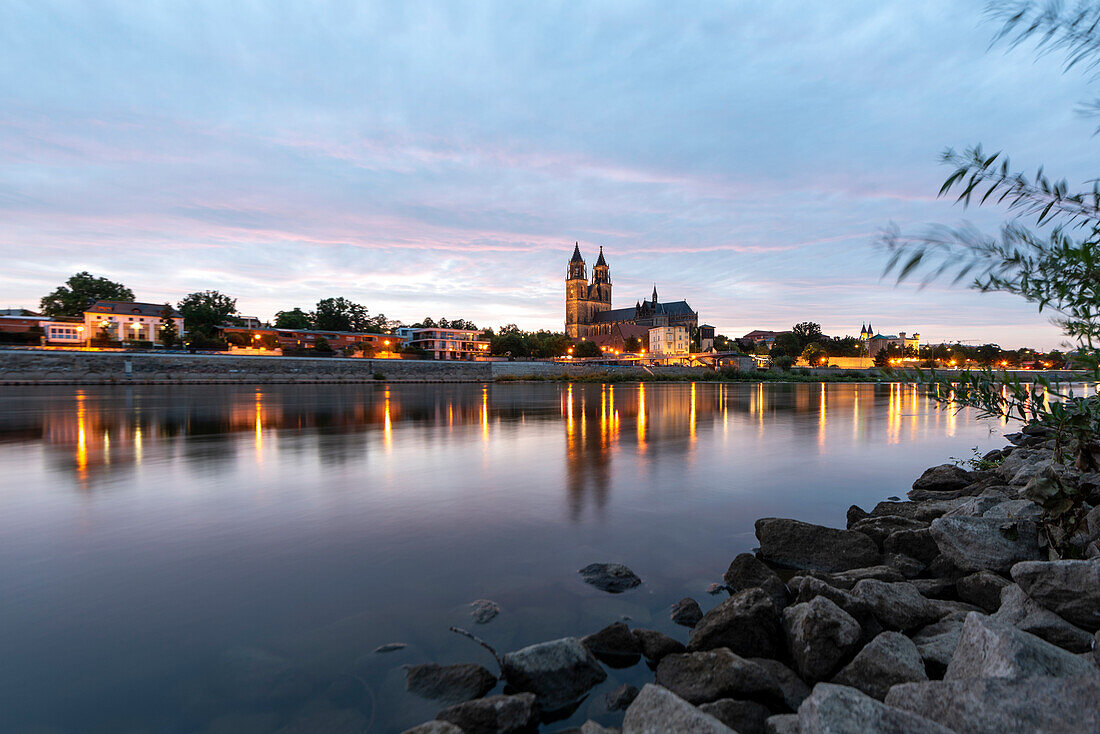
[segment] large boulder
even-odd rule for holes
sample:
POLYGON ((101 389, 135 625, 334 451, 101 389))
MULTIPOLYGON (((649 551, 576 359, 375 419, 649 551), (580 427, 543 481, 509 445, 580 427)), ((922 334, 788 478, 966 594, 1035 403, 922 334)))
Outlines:
POLYGON ((1084 560, 1065 560, 1042 562, 1020 562, 1011 568, 1012 577, 1028 596, 1073 624, 1090 631, 1100 630, 1100 559, 1084 560))
POLYGON ((938 613, 936 605, 930 600, 921 595, 915 586, 906 582, 889 583, 869 579, 858 582, 852 592, 854 597, 866 605, 885 629, 907 631, 917 629, 939 619, 942 615, 938 613))
POLYGON ((770 710, 761 704, 751 701, 745 701, 733 699, 723 699, 710 703, 706 703, 699 706, 700 710, 720 720, 739 734, 764 734, 766 721, 771 715, 770 710))
POLYGON ((750 660, 768 671, 782 691, 784 702, 790 710, 795 711, 801 703, 810 693, 809 688, 797 674, 783 663, 777 660, 766 658, 750 658, 750 660))
POLYGON ((666 655, 685 652, 686 648, 684 644, 660 632, 651 629, 637 628, 630 632, 638 641, 642 653, 646 659, 654 662, 659 661, 666 655))
POLYGON ((435 719, 452 723, 466 734, 508 734, 526 732, 530 730, 536 725, 538 718, 538 707, 535 694, 522 693, 517 695, 497 695, 456 704, 439 712, 435 719))
POLYGON ((861 620, 870 613, 870 608, 849 592, 814 577, 802 576, 791 579, 791 587, 795 592, 794 604, 807 603, 819 595, 827 598, 856 619, 861 620))
POLYGON ((775 572, 751 553, 742 553, 735 557, 722 578, 727 586, 735 592, 754 587, 762 588, 772 599, 777 609, 780 610, 786 606, 789 600, 787 587, 775 572))
POLYGON ((537 644, 503 655, 501 663, 505 679, 515 690, 537 694, 541 707, 552 710, 560 708, 574 701, 608 676, 599 663, 577 638, 564 638, 556 640, 537 644))
POLYGON ((862 630, 858 622, 849 614, 825 597, 819 596, 806 603, 792 605, 783 611, 783 623, 789 650, 800 674, 804 680, 820 680, 827 677, 852 653, 858 648, 862 630))
POLYGON ((997 574, 987 571, 980 571, 956 580, 956 592, 960 600, 973 604, 989 612, 994 612, 1000 607, 1002 590, 1011 583, 1008 580, 997 574))
POLYGON ((795 714, 782 714, 774 715, 768 718, 765 723, 765 734, 800 734, 800 730, 798 722, 798 716, 796 712, 795 714))
POLYGON ((997 619, 976 613, 969 613, 963 626, 957 647, 944 676, 945 680, 972 678, 1021 678, 1037 676, 1068 677, 1066 676, 1096 674, 1096 668, 1088 661, 997 619))
POLYGON ((904 501, 887 501, 879 502, 871 511, 870 516, 877 517, 890 515, 930 522, 934 519, 944 515, 967 500, 953 500, 949 501, 926 501, 922 502, 904 501))
POLYGON ((707 612, 691 633, 687 647, 689 651, 707 650, 725 647, 740 655, 748 657, 774 657, 782 648, 782 632, 777 612, 770 596, 761 589, 754 587, 739 592, 707 612))
POLYGON ((1011 584, 1003 589, 1001 605, 993 617, 1071 652, 1085 652, 1091 648, 1092 635, 1084 630, 1071 624, 1058 615, 1042 606, 1032 599, 1016 584, 1011 584))
POLYGON ((823 574, 822 578, 835 586, 849 590, 861 580, 869 578, 884 581, 903 581, 906 577, 896 568, 886 564, 860 568, 829 574, 823 574))
POLYGON ((702 618, 703 613, 697 601, 689 597, 687 597, 672 605, 670 612, 670 620, 679 625, 691 628, 695 627, 702 618))
POLYGON ((610 593, 620 593, 636 587, 641 583, 641 579, 628 567, 619 563, 592 563, 578 571, 584 582, 610 593))
POLYGON ((764 668, 725 649, 719 649, 710 651, 679 654, 666 656, 657 666, 655 679, 657 684, 672 691, 685 700, 693 704, 712 702, 724 698, 751 698, 779 702, 783 700, 783 692, 770 673, 764 668))
POLYGON ((1009 521, 993 518, 963 517, 943 517, 932 521, 931 531, 940 552, 951 560, 956 567, 972 572, 984 570, 1006 573, 1019 561, 1039 559, 1040 555, 1037 530, 1034 523, 1027 521, 1009 521))
POLYGON ((925 563, 931 562, 940 552, 936 542, 929 528, 898 530, 886 538, 883 544, 884 553, 905 555, 925 563))
POLYGON ((440 665, 433 663, 405 666, 406 680, 406 690, 424 698, 450 703, 456 703, 482 697, 496 686, 497 677, 481 665, 469 663, 463 664, 440 665))
POLYGON ((1008 732, 1043 732, 1047 734, 1075 734, 1100 731, 1100 676, 1065 677, 1035 677, 1019 679, 992 678, 910 683, 894 686, 886 697, 886 704, 913 712, 957 731, 969 734, 1004 734, 1008 732))
POLYGON ((913 490, 946 491, 961 489, 973 483, 974 479, 971 473, 954 464, 944 464, 927 469, 912 485, 913 490))
POLYGON ((927 527, 929 522, 893 515, 884 515, 886 516, 868 517, 851 524, 848 529, 865 534, 872 538, 880 548, 887 537, 898 530, 913 530, 927 527))
POLYGON ((924 664, 916 646, 909 638, 897 632, 888 631, 880 634, 860 651, 853 660, 834 677, 832 682, 856 688, 879 700, 883 700, 891 686, 901 683, 928 680, 924 664))
POLYGON ((951 615, 923 628, 911 637, 925 664, 926 669, 941 677, 952 659, 957 648, 964 621, 955 615, 951 615))
POLYGON ((853 688, 834 684, 818 683, 798 711, 799 734, 900 734, 919 731, 923 734, 952 734, 951 730, 915 713, 886 705, 853 688))
POLYGON ((621 622, 616 622, 598 631, 581 639, 581 643, 600 660, 617 667, 636 663, 641 655, 641 645, 638 638, 633 635, 625 623, 621 622))
POLYGON ((878 561, 879 553, 875 542, 868 536, 858 532, 825 527, 783 518, 764 518, 756 521, 755 530, 760 546, 758 554, 763 560, 782 567, 832 572, 875 565, 878 561))
POLYGON ((703 712, 667 689, 655 684, 646 684, 627 710, 623 721, 622 734, 664 734, 668 732, 682 732, 694 734, 738 734, 712 715, 703 712))

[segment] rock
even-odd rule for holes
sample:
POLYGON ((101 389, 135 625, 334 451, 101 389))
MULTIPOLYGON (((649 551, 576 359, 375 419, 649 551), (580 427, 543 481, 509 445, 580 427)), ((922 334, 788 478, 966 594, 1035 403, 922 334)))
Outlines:
POLYGON ((965 501, 944 515, 948 517, 962 516, 973 517, 979 517, 992 508, 1003 503, 1010 498, 1008 492, 1015 493, 1015 488, 1005 487, 1005 491, 993 489, 984 491, 981 495, 965 501))
POLYGON ((917 629, 937 620, 940 616, 932 602, 921 595, 914 585, 905 582, 897 583, 888 583, 869 579, 857 583, 853 590, 853 596, 868 606, 885 629, 907 631, 917 629))
POLYGON ((950 663, 958 644, 964 620, 952 617, 948 617, 923 628, 912 637, 914 643, 925 664, 926 669, 941 677, 950 663))
POLYGON ((476 624, 486 624, 494 619, 501 611, 499 605, 490 600, 480 599, 470 604, 470 613, 476 624))
POLYGON ((633 635, 625 623, 621 622, 616 622, 598 631, 581 639, 581 643, 594 655, 601 660, 615 667, 620 667, 636 663, 642 651, 639 639, 633 635))
POLYGON ((735 557, 723 577, 724 581, 734 593, 748 588, 757 587, 763 589, 772 599, 778 611, 788 604, 788 591, 785 584, 773 570, 750 553, 742 553, 735 557))
POLYGON ((447 721, 434 720, 429 722, 424 723, 406 730, 401 734, 464 734, 463 730, 457 726, 447 721))
POLYGON ((940 552, 936 542, 929 527, 909 530, 899 530, 887 537, 883 544, 884 551, 888 553, 905 555, 925 563, 931 562, 940 552))
POLYGON ((617 563, 592 563, 578 571, 585 582, 609 593, 620 593, 636 587, 641 583, 641 579, 630 569, 625 565, 617 563))
POLYGON ((288 703, 307 699, 316 689, 316 680, 286 658, 260 649, 240 647, 227 651, 220 662, 215 681, 218 689, 229 698, 243 703, 284 706, 288 703))
POLYGON ((1065 676, 1095 674, 1094 666, 1075 655, 992 617, 970 613, 963 625, 958 645, 944 676, 945 680, 968 678, 1021 678, 1035 676, 1065 676))
POLYGON ((717 701, 700 705, 699 710, 712 716, 728 726, 739 734, 765 734, 765 723, 771 714, 768 708, 756 702, 731 699, 722 699, 717 701))
POLYGON ((917 576, 927 568, 927 564, 903 554, 898 554, 888 553, 883 555, 883 564, 898 571, 900 575, 907 579, 911 579, 917 576))
POLYGON ((991 518, 945 517, 934 520, 931 525, 931 531, 942 554, 950 559, 958 568, 970 571, 989 570, 1005 574, 1017 562, 1039 558, 1038 535, 1034 523, 1023 521, 1005 521, 991 518))
POLYGON ((912 488, 916 490, 945 491, 961 489, 971 484, 973 480, 971 473, 956 465, 950 464, 943 464, 928 469, 913 483, 912 488))
POLYGON ((594 686, 606 679, 607 674, 583 644, 575 638, 563 638, 558 640, 536 644, 504 655, 501 660, 505 680, 516 690, 537 694, 542 708, 552 710, 574 701, 594 686))
POLYGON ((912 712, 888 706, 853 688, 833 684, 819 683, 799 708, 798 719, 800 734, 900 734, 919 731, 923 734, 952 734, 951 730, 912 712))
POLYGON ((827 598, 853 617, 858 621, 870 613, 870 608, 864 603, 856 598, 849 592, 831 585, 817 578, 805 576, 807 577, 793 577, 792 582, 792 587, 795 591, 794 603, 806 603, 819 596, 827 598))
POLYGON ((851 505, 846 512, 846 525, 847 529, 851 529, 854 524, 871 516, 871 515, 858 506, 856 505, 851 505))
POLYGON ((1016 584, 1010 584, 1003 589, 1000 607, 993 617, 1071 652, 1085 652, 1091 648, 1092 635, 1084 630, 1071 624, 1058 615, 1042 606, 1032 599, 1016 584))
POLYGON ((1066 677, 1034 677, 1022 679, 988 678, 901 684, 891 689, 886 699, 887 704, 913 712, 960 732, 971 734, 1003 734, 1007 732, 1043 732, 1047 734, 1071 734, 1100 731, 1100 677, 1096 676, 1066 677))
POLYGON ((406 643, 392 642, 381 645, 374 650, 375 653, 387 653, 397 651, 407 647, 406 643))
POLYGON ((1033 472, 1037 472, 1046 466, 1049 466, 1053 459, 1053 451, 1045 449, 1018 448, 1009 455, 995 471, 1003 479, 1012 484, 1011 479, 1019 473, 1024 467, 1033 466, 1033 472))
POLYGON ((655 630, 637 628, 631 632, 639 642, 641 653, 649 660, 657 662, 667 655, 685 652, 686 648, 683 643, 655 630))
POLYGON ((300 715, 285 726, 276 730, 275 734, 314 734, 319 731, 328 734, 366 734, 370 728, 371 722, 359 711, 352 709, 332 709, 300 715))
POLYGON ((922 573, 933 577, 957 580, 973 572, 968 569, 962 569, 957 566, 952 559, 942 553, 927 565, 922 573))
POLYGON ((769 717, 765 723, 765 730, 766 734, 800 734, 797 714, 782 714, 769 717))
POLYGON ((1041 517, 1043 511, 1041 507, 1033 501, 1025 499, 1006 500, 995 505, 984 512, 981 517, 1009 519, 1015 518, 1031 520, 1036 520, 1041 517))
POLYGON ((884 541, 891 534, 899 530, 911 530, 923 528, 928 526, 928 522, 892 515, 874 517, 870 516, 849 526, 850 530, 867 534, 881 548, 884 541))
POLYGON ((1048 467, 1040 463, 1033 463, 1029 464, 1025 464, 1009 479, 1008 484, 1015 486, 1025 486, 1038 477, 1041 476, 1048 467))
POLYGON ((843 660, 857 648, 862 631, 858 622, 849 614, 824 596, 818 596, 808 602, 793 605, 784 610, 783 623, 790 652, 802 678, 808 680, 820 680, 830 675, 843 660))
POLYGON ((666 656, 658 665, 655 679, 657 683, 692 704, 711 702, 724 698, 761 698, 777 702, 783 700, 782 690, 766 669, 733 653, 726 648, 702 652, 696 652, 666 656))
POLYGON ((626 710, 637 696, 639 691, 635 686, 624 683, 613 691, 605 695, 605 703, 608 710, 611 711, 626 710))
POLYGON ((904 501, 900 502, 880 502, 871 510, 871 516, 875 517, 889 515, 930 522, 953 509, 960 503, 955 501, 943 502, 921 502, 904 501))
POLYGON ((753 662, 765 669, 772 677, 782 692, 784 704, 794 712, 810 692, 809 688, 796 673, 780 661, 766 658, 748 658, 753 662))
POLYGON ((621 734, 619 729, 606 728, 593 721, 588 720, 579 728, 579 734, 621 734))
POLYGON ((880 634, 860 651, 853 660, 834 677, 832 682, 856 688, 878 700, 883 700, 891 686, 902 683, 928 680, 924 664, 915 643, 900 633, 887 631, 880 634))
POLYGON ((622 734, 664 734, 668 732, 689 732, 693 734, 738 734, 712 716, 701 711, 672 692, 658 685, 646 684, 628 709, 624 718, 622 730, 622 734))
POLYGON ((1073 624, 1090 631, 1100 630, 1100 559, 1084 560, 1065 560, 1042 562, 1021 562, 1011 568, 1012 579, 1035 601, 1073 624))
POLYGON ((868 567, 830 574, 826 580, 834 585, 850 590, 858 581, 868 578, 885 581, 904 581, 905 577, 897 569, 887 565, 877 565, 868 567))
POLYGON ((879 552, 873 540, 862 533, 825 527, 782 518, 764 518, 756 521, 755 526, 756 535, 760 543, 759 557, 768 562, 784 567, 832 572, 875 565, 878 561, 879 552))
POLYGON ((672 606, 670 613, 670 619, 675 623, 690 628, 694 628, 703 617, 702 611, 698 603, 693 599, 689 597, 681 600, 672 606))
POLYGON ((921 595, 931 599, 943 599, 956 594, 956 584, 952 579, 938 578, 915 578, 909 580, 908 583, 912 584, 918 591, 921 595))
POLYGON ((995 612, 1000 606, 1002 589, 1011 584, 1008 580, 989 571, 981 571, 964 577, 956 581, 956 592, 960 600, 976 605, 988 612, 995 612))
POLYGON ((404 666, 406 677, 406 690, 423 698, 441 701, 450 704, 482 697, 496 686, 497 677, 481 665, 473 664, 463 664, 441 665, 430 663, 404 666))
POLYGON ((782 648, 782 634, 778 615, 770 596, 761 589, 753 587, 739 592, 707 612, 692 632, 687 647, 689 651, 706 650, 725 647, 737 654, 749 657, 774 657, 782 648))
POLYGON ((521 693, 516 695, 496 695, 457 704, 441 711, 437 714, 436 719, 454 724, 466 734, 507 734, 530 731, 538 721, 538 707, 535 694, 521 693))
POLYGON ((936 611, 937 618, 942 618, 948 616, 958 616, 959 619, 965 619, 966 614, 971 612, 986 613, 981 608, 967 603, 954 600, 936 600, 934 599, 930 601, 936 611))

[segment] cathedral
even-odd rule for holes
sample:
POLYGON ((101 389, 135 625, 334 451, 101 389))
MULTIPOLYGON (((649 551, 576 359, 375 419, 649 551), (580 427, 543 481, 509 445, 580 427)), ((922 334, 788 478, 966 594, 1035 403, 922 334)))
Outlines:
POLYGON ((566 303, 565 334, 574 339, 611 334, 617 327, 632 326, 637 327, 686 326, 691 334, 698 325, 698 316, 685 301, 659 302, 655 285, 650 299, 637 301, 634 307, 612 309, 612 286, 608 266, 601 247, 598 258, 594 264, 592 280, 588 280, 585 263, 577 243, 569 263, 566 281, 566 303))

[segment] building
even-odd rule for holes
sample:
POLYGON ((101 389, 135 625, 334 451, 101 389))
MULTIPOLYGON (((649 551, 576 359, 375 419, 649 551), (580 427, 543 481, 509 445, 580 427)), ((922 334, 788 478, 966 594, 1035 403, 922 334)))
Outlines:
POLYGON ((480 339, 481 331, 477 330, 430 327, 400 327, 394 331, 406 340, 409 347, 418 348, 427 353, 430 359, 439 360, 476 360, 487 359, 490 355, 490 343, 480 339))
POLYGON ((223 337, 233 346, 248 348, 253 346, 258 347, 275 343, 279 349, 288 350, 315 348, 319 339, 324 339, 333 350, 342 350, 348 347, 366 344, 371 347, 371 356, 378 358, 397 357, 400 349, 404 343, 404 339, 398 335, 358 332, 326 331, 271 328, 249 328, 242 326, 223 326, 221 330, 223 337))
POLYGON ((44 343, 49 346, 84 346, 88 331, 83 322, 75 319, 69 320, 56 319, 40 322, 44 332, 44 343))
POLYGON ((698 327, 699 343, 699 348, 701 352, 708 352, 714 350, 715 330, 714 326, 707 324, 703 324, 698 327))
POLYGON ((612 309, 612 282, 601 246, 598 258, 593 268, 592 281, 588 280, 586 266, 577 243, 567 267, 565 329, 566 334, 573 339, 585 339, 600 335, 610 335, 616 326, 622 324, 646 327, 669 326, 684 326, 690 334, 698 325, 698 314, 692 310, 686 301, 660 302, 655 285, 650 299, 637 301, 634 307, 612 309))
POLYGON ((903 351, 912 349, 915 357, 919 350, 919 333, 915 333, 909 338, 905 332, 900 332, 896 335, 890 335, 874 334, 872 325, 868 323, 861 328, 859 339, 868 356, 873 358, 878 352, 891 346, 897 347, 903 351))
POLYGON ((123 341, 145 341, 162 344, 161 333, 164 327, 163 314, 168 307, 168 316, 175 326, 178 340, 184 337, 184 324, 182 314, 174 308, 165 304, 113 301, 98 301, 84 312, 83 324, 85 337, 90 340, 123 341))
POLYGON ((762 344, 769 348, 773 345, 776 337, 780 334, 785 332, 761 330, 753 330, 742 337, 741 341, 750 342, 755 345, 762 344))
POLYGON ((687 357, 691 351, 691 337, 687 328, 683 326, 661 326, 649 328, 649 340, 651 356, 655 359, 662 359, 687 357))
POLYGON ((618 323, 613 326, 610 333, 590 335, 587 340, 593 342, 604 352, 609 352, 613 354, 632 353, 642 354, 649 350, 649 328, 632 324, 618 323), (637 340, 637 345, 633 344, 632 339, 637 340))

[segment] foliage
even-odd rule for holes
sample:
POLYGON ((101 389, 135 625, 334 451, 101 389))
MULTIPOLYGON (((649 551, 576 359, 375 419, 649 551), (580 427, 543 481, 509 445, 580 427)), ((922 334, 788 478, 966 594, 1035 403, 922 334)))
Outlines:
POLYGON ((773 358, 785 356, 794 358, 800 354, 803 348, 801 340, 792 332, 782 332, 775 337, 769 353, 773 358))
POLYGON ((602 352, 595 343, 587 340, 583 340, 573 346, 573 357, 578 358, 590 358, 602 356, 602 352))
POLYGON ((980 452, 977 446, 971 448, 972 455, 969 459, 964 459, 957 457, 950 457, 953 463, 957 466, 963 467, 973 471, 984 471, 993 469, 1002 464, 1004 460, 1004 455, 999 455, 994 458, 988 458, 980 452))
POLYGON ((812 366, 817 365, 826 357, 826 351, 820 344, 814 343, 809 343, 803 350, 800 356, 807 364, 812 366))
POLYGON ((418 346, 410 344, 404 344, 398 351, 402 354, 408 355, 420 359, 425 359, 429 354, 423 349, 418 346))
POLYGON ((890 356, 888 349, 880 349, 874 356, 873 363, 876 367, 883 368, 888 368, 890 356))
POLYGON ((785 372, 789 372, 794 364, 794 358, 785 354, 780 355, 772 358, 771 362, 774 367, 785 372))
POLYGON ((375 324, 370 318, 366 307, 342 297, 323 299, 317 302, 314 311, 309 314, 313 329, 323 331, 366 332, 375 324))
POLYGON ((82 271, 71 276, 66 283, 40 299, 40 308, 43 314, 51 318, 66 316, 81 316, 86 309, 95 302, 101 300, 108 300, 132 302, 134 298, 133 292, 122 284, 82 271))
POLYGON ((215 290, 208 290, 189 294, 178 303, 178 308, 184 319, 184 327, 189 334, 210 337, 237 312, 235 299, 215 290))
POLYGON ((490 352, 494 355, 527 358, 550 358, 565 355, 573 343, 569 337, 562 333, 546 331, 527 332, 521 331, 514 323, 500 327, 497 333, 490 336, 490 352))
POLYGON ((202 333, 190 333, 187 339, 187 345, 189 349, 216 351, 227 351, 229 344, 223 339, 208 336, 202 333))
POLYGON ((177 344, 180 336, 173 317, 173 309, 169 303, 165 303, 160 313, 160 341, 166 347, 171 348, 177 344))
POLYGON ((642 348, 642 342, 636 337, 628 337, 624 342, 624 351, 632 353, 639 353, 642 348))
POLYGON ((820 325, 813 322, 802 322, 797 324, 792 328, 792 332, 803 348, 811 343, 819 342, 823 338, 820 325))
MULTIPOLYGON (((471 321, 460 319, 456 319, 450 320, 442 316, 438 321, 430 317, 425 317, 422 321, 411 325, 414 328, 439 328, 450 329, 475 330, 479 328, 471 321)), ((509 325, 518 329, 514 324, 509 325)))
POLYGON ((309 315, 300 308, 296 307, 288 311, 280 311, 275 314, 274 327, 276 328, 302 330, 308 330, 312 328, 312 322, 309 315))
POLYGON ((313 348, 315 352, 329 354, 333 353, 334 351, 328 340, 323 337, 319 337, 315 340, 313 348))

